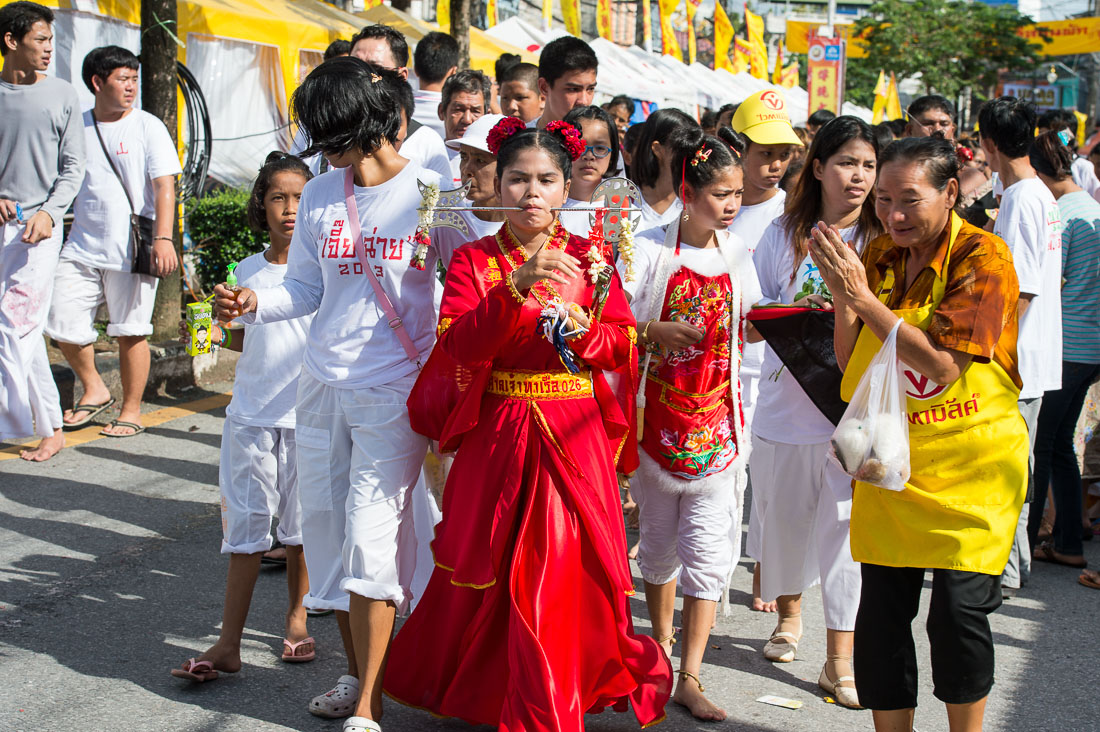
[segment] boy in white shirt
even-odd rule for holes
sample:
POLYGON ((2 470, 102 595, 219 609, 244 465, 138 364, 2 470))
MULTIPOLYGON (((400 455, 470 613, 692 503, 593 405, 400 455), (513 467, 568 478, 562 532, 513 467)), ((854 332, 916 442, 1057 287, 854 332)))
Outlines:
POLYGON ((175 178, 181 171, 178 154, 164 123, 155 117, 133 107, 138 87, 138 59, 132 52, 114 45, 93 49, 83 60, 82 80, 96 96, 95 107, 82 115, 88 168, 74 203, 74 222, 60 256, 46 333, 55 339, 84 388, 80 402, 63 416, 65 430, 84 426, 115 402, 95 367, 93 344, 99 338, 93 324, 99 304, 106 303, 109 315, 107 335, 118 339, 123 395, 120 416, 101 432, 108 437, 129 437, 142 432, 140 406, 149 371, 150 355, 146 337, 153 332, 151 323, 158 279, 176 271, 178 261, 172 238, 175 178), (156 276, 131 272, 130 213, 154 218, 153 258, 156 276))
MULTIPOLYGON (((994 233, 1004 239, 1011 251, 1020 286, 1018 354, 1023 387, 1019 399, 1020 410, 1027 424, 1033 450, 1036 424, 1043 393, 1061 388, 1062 323, 1061 318, 1061 220, 1056 200, 1044 184, 1037 177, 1027 157, 1028 146, 1033 139, 1038 117, 1032 104, 1013 97, 1002 97, 984 104, 979 115, 982 147, 993 171, 998 174, 1004 188, 994 233)), ((1002 585, 1010 595, 1027 581, 1030 571, 1030 551, 1027 532, 1028 505, 1025 501, 1012 552, 1006 567, 1002 585)), ((1029 495, 1034 488, 1029 478, 1029 495)))

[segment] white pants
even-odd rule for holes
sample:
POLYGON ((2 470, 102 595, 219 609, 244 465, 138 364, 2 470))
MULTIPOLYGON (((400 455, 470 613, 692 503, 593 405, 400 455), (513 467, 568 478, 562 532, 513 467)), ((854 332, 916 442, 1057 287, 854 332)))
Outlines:
POLYGON ((826 459, 828 443, 804 445, 777 443, 755 436, 750 460, 754 487, 753 501, 759 508, 760 523, 761 598, 768 603, 779 596, 799 594, 820 580, 826 626, 830 630, 853 631, 859 602, 861 577, 859 565, 853 561, 850 551, 849 526, 851 507, 851 478, 826 459))
POLYGON ((304 370, 299 378, 296 429, 299 488, 304 546, 310 589, 303 602, 308 608, 348 610, 350 592, 368 598, 393 601, 403 614, 409 607, 417 564, 418 542, 414 525, 414 495, 431 501, 423 481, 418 482, 429 441, 412 430, 405 405, 416 375, 411 375, 377 387, 358 389, 341 389, 325 385, 304 370))
POLYGON ((95 315, 100 304, 106 303, 109 316, 107 336, 147 336, 154 332, 151 323, 159 280, 153 276, 100 269, 75 261, 63 259, 58 264, 55 280, 55 296, 52 302, 46 327, 46 334, 58 341, 82 346, 94 343, 98 336, 94 326, 95 315))
POLYGON ((685 481, 670 474, 642 451, 638 472, 631 484, 631 493, 639 507, 640 538, 638 560, 643 578, 649 584, 662 585, 679 577, 683 595, 705 600, 720 601, 727 588, 731 571, 740 555, 741 511, 744 488, 744 469, 733 466, 704 480, 708 489, 689 492, 675 492, 677 486, 691 490, 693 481, 685 481))
POLYGON ((51 237, 34 245, 23 243, 24 225, 11 222, 0 225, 0 440, 22 438, 34 435, 47 437, 63 426, 60 399, 48 359, 43 334, 54 286, 54 275, 61 245, 62 226, 55 226, 51 237))
POLYGON ((250 554, 269 550, 272 546, 271 525, 273 517, 279 517, 277 532, 280 543, 297 547, 302 544, 301 513, 298 494, 294 429, 248 425, 227 415, 223 428, 219 479, 222 502, 222 553, 250 554))

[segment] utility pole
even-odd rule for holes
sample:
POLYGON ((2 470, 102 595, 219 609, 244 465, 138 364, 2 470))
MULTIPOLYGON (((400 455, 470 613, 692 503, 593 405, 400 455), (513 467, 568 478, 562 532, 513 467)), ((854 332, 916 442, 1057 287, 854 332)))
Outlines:
MULTIPOLYGON (((178 145, 177 132, 177 13, 176 0, 141 0, 141 88, 143 109, 164 122, 173 141, 178 145)), ((176 335, 182 307, 181 275, 178 270, 162 280, 159 285, 153 318, 153 341, 172 340, 176 335)), ((177 221, 172 226, 175 247, 182 266, 182 242, 177 221)), ((173 207, 174 219, 177 208, 173 207)))
POLYGON ((459 51, 459 70, 468 69, 470 61, 470 16, 471 0, 451 0, 450 7, 450 33, 458 43, 459 51))

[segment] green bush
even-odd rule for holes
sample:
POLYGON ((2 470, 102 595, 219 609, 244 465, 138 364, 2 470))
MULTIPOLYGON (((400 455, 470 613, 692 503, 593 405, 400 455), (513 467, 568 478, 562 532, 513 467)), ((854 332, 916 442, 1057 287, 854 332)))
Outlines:
POLYGON ((252 254, 263 250, 267 241, 266 233, 253 231, 247 224, 246 207, 250 192, 246 189, 227 188, 204 196, 190 206, 187 216, 190 236, 195 248, 196 269, 202 288, 210 293, 215 285, 225 280, 228 264, 239 261, 252 254))

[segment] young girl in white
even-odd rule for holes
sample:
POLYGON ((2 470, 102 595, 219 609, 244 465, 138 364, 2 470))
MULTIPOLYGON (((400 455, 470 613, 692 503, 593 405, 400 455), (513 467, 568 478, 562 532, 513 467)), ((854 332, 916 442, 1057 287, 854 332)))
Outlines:
POLYGON ((268 323, 316 312, 309 334, 298 391, 296 432, 303 533, 311 587, 304 604, 311 609, 335 609, 348 661, 348 671, 331 690, 312 699, 308 709, 317 716, 345 719, 344 732, 377 732, 382 711, 382 673, 397 612, 406 612, 412 600, 418 545, 414 524, 414 502, 429 499, 426 488, 415 489, 429 441, 411 429, 406 404, 421 362, 426 361, 435 339, 436 247, 431 247, 419 267, 411 265, 423 196, 417 182, 439 185, 439 175, 409 162, 393 148, 399 129, 399 101, 382 81, 391 72, 353 57, 335 58, 314 69, 293 96, 295 115, 316 149, 323 153, 335 169, 314 179, 305 187, 289 256, 287 277, 280 286, 235 293, 220 285, 216 289, 217 317, 268 323))
MULTIPOLYGON (((569 196, 565 204, 565 208, 586 207, 591 206, 591 196, 600 183, 618 169, 620 152, 618 130, 606 111, 595 105, 573 108, 563 119, 580 130, 586 146, 584 154, 573 163, 569 196)), ((591 211, 561 211, 559 217, 564 227, 574 235, 587 238, 591 230, 591 211)))
MULTIPOLYGON (((213 343, 242 354, 237 364, 232 399, 227 408, 222 439, 219 480, 221 493, 223 539, 221 552, 230 554, 221 632, 218 641, 201 655, 172 670, 172 676, 203 682, 216 679, 219 672, 237 672, 241 669, 241 640, 263 553, 271 548, 271 522, 278 516, 278 538, 286 548, 288 600, 282 661, 305 662, 315 658, 314 640, 308 636, 302 599, 309 587, 303 554, 295 442, 295 404, 298 378, 312 315, 305 315, 291 320, 236 329, 214 326, 213 343)), ((247 210, 250 225, 269 234, 270 247, 241 261, 235 271, 240 283, 251 288, 278 286, 287 274, 287 257, 303 187, 312 175, 299 158, 276 152, 269 155, 254 184, 247 210)))
POLYGON ((658 236, 639 237, 636 249, 638 278, 631 306, 638 320, 639 346, 647 349, 638 400, 644 408, 641 430, 640 466, 630 488, 639 507, 640 547, 638 555, 654 636, 670 655, 675 636, 673 625, 677 576, 683 586, 683 646, 673 700, 689 709, 698 719, 720 721, 727 714, 703 696, 700 668, 719 600, 727 598, 730 575, 740 552, 741 518, 748 448, 738 373, 744 340, 758 337, 744 317, 760 295, 753 263, 741 241, 726 230, 739 210, 743 181, 738 138, 730 131, 721 131, 722 137, 705 136, 698 127, 685 127, 664 145, 670 149, 674 182, 683 203, 683 214, 658 236))
MULTIPOLYGON (((851 558, 848 529, 852 494, 851 479, 825 458, 834 426, 818 409, 769 346, 765 352, 757 411, 752 424, 753 452, 751 462, 755 505, 760 519, 761 596, 766 602, 777 601, 779 620, 763 654, 775 662, 793 662, 802 633, 801 593, 820 580, 827 633, 828 658, 818 684, 844 706, 859 707, 850 660, 861 585, 860 568, 851 558)), ((845 241, 855 242, 858 248, 882 231, 874 212, 872 192, 876 177, 877 141, 868 124, 847 115, 829 122, 818 132, 807 155, 806 164, 787 204, 787 213, 766 229, 754 256, 764 302, 831 307, 822 294, 828 292, 807 252, 810 229, 820 221, 839 229, 845 241)))

